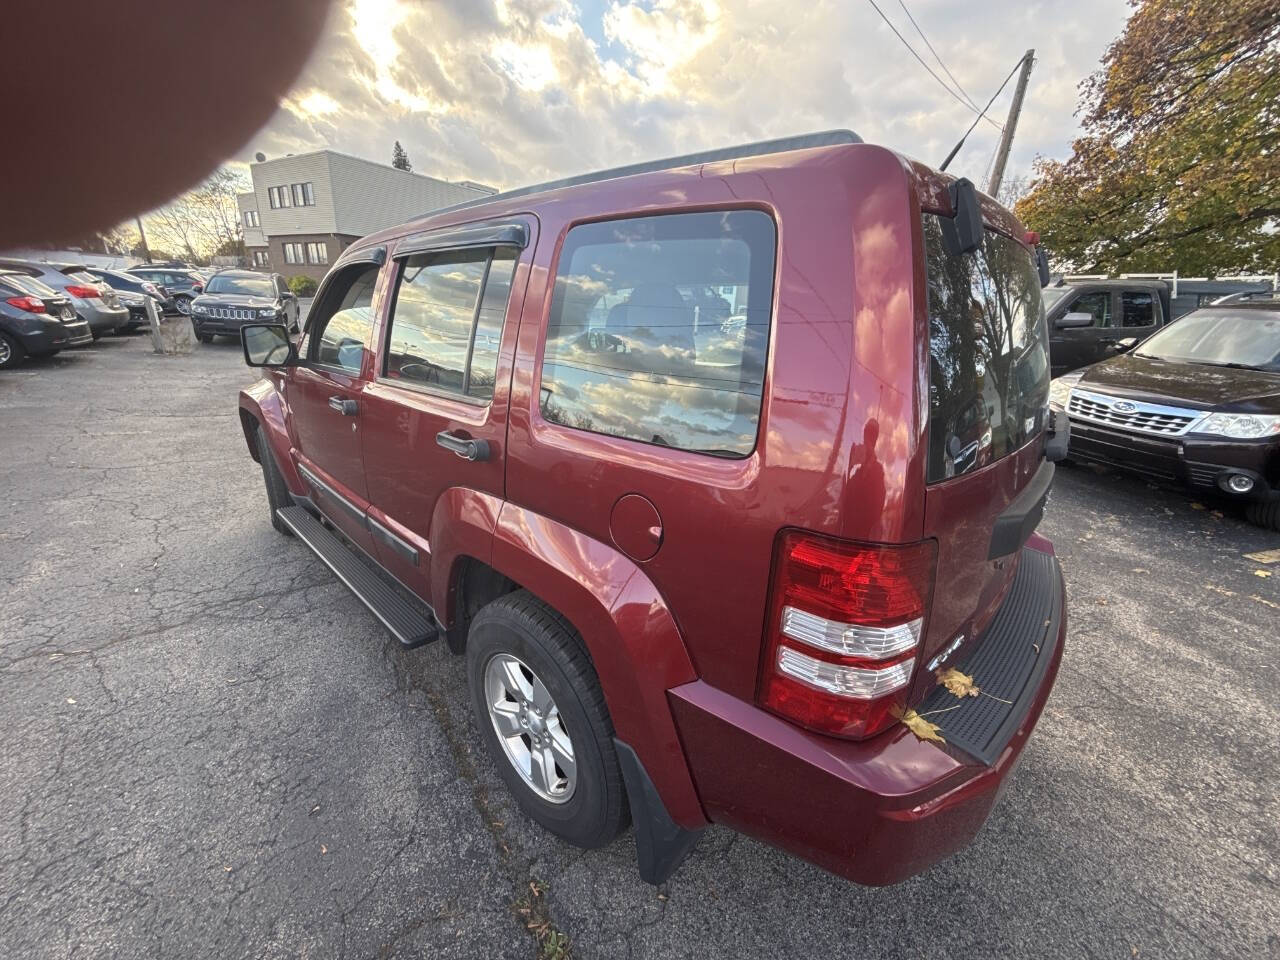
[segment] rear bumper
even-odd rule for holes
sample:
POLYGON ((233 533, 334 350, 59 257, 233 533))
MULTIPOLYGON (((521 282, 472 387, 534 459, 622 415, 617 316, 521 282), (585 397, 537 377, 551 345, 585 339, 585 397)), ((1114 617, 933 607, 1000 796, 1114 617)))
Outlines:
POLYGON ((1115 467, 1155 480, 1181 483, 1192 489, 1212 491, 1238 499, 1267 501, 1280 498, 1280 438, 1257 440, 1214 439, 1193 435, 1177 438, 1152 437, 1099 425, 1073 417, 1071 423, 1069 455, 1074 459, 1115 467), (1233 491, 1221 481, 1232 474, 1244 474, 1254 480, 1254 486, 1244 495, 1233 491))
POLYGON ((32 324, 29 329, 18 334, 19 339, 25 351, 32 354, 46 353, 92 342, 92 337, 88 325, 81 321, 66 324, 55 321, 45 321, 32 324))
POLYGON ((98 307, 81 299, 76 304, 77 313, 88 325, 93 331, 109 331, 117 329, 129 323, 130 315, 129 311, 126 307, 112 308, 104 306, 98 307))
POLYGON ((1060 662, 1066 631, 1065 595, 1059 567, 1047 541, 1034 537, 1032 548, 1049 555, 1055 580, 1049 626, 1036 614, 1019 618, 1019 644, 1045 646, 1043 663, 1026 678, 1026 687, 1002 730, 990 765, 950 744, 944 746, 920 741, 901 725, 863 743, 844 741, 811 733, 699 681, 670 690, 669 696, 697 790, 709 818, 787 850, 834 873, 863 884, 882 885, 904 880, 966 846, 977 835, 1015 766, 1049 696, 1060 662))

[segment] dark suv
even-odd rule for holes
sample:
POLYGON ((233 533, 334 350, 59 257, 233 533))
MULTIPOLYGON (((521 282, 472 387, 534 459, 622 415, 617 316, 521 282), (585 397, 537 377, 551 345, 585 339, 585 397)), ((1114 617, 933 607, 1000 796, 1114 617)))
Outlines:
POLYGON ((466 661, 471 698, 485 744, 525 813, 571 843, 597 848, 634 821, 641 876, 654 883, 668 877, 709 822, 728 824, 856 881, 881 885, 906 878, 969 843, 988 815, 1043 709, 1059 665, 1066 629, 1063 582, 1050 543, 1034 533, 1050 488, 1049 360, 1038 273, 1022 225, 972 186, 839 131, 639 165, 485 198, 361 239, 341 256, 321 285, 298 343, 281 324, 243 327, 245 357, 267 375, 239 396, 248 449, 264 472, 272 522, 313 549, 406 647, 443 637, 466 661), (956 667, 991 695, 959 699, 939 680, 956 667))
POLYGON ((194 333, 201 342, 210 343, 218 334, 239 337, 241 327, 248 322, 265 320, 282 323, 292 334, 299 330, 299 303, 282 276, 246 270, 225 270, 212 275, 202 293, 191 302, 189 310, 194 333))
POLYGON ((1269 299, 1239 301, 1200 309, 1180 319, 1130 353, 1054 382, 1055 401, 1068 409, 1071 422, 1070 454, 1073 458, 1118 467, 1153 479, 1182 481, 1192 488, 1221 494, 1245 502, 1250 521, 1280 532, 1280 301, 1269 299))
POLYGON ((148 264, 141 264, 129 268, 126 272, 164 288, 171 302, 172 308, 180 314, 189 314, 192 300, 202 292, 205 279, 203 275, 193 270, 176 267, 165 267, 148 264))

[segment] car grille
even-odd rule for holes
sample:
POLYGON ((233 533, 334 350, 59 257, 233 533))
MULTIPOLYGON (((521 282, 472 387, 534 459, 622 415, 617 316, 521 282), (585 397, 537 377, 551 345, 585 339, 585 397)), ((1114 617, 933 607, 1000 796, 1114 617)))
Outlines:
POLYGON ((1069 415, 1099 424, 1156 436, 1182 436, 1201 415, 1200 411, 1128 400, 1122 398, 1087 392, 1077 387, 1071 393, 1068 408, 1069 415))
POLYGON ((243 308, 213 307, 209 309, 209 316, 214 318, 223 319, 246 320, 254 319, 256 314, 256 310, 252 308, 243 308))

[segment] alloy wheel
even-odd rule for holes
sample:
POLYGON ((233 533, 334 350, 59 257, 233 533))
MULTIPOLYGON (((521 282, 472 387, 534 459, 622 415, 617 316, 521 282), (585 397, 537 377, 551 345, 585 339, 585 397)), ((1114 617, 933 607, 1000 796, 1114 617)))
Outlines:
POLYGON ((0 337, 0 366, 3 366, 10 361, 12 354, 8 341, 0 337))
POLYGON ((175 305, 179 312, 184 315, 190 315, 191 303, 190 299, 184 297, 180 297, 175 300, 175 305))
POLYGON ((499 652, 489 660, 484 671, 485 700, 493 727, 509 761, 527 785, 543 800, 558 804, 567 802, 574 793, 577 777, 574 745, 553 698, 542 681, 524 662, 509 654, 499 652))

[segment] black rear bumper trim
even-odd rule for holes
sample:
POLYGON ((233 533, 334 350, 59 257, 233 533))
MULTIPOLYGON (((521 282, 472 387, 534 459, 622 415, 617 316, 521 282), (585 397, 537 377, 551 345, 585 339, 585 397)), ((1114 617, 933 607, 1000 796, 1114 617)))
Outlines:
POLYGON ((984 695, 959 699, 939 685, 918 708, 919 714, 945 710, 929 718, 938 724, 947 743, 968 753, 988 766, 996 761, 1025 718, 1054 657, 1062 624, 1065 602, 1059 565, 1053 555, 1026 548, 1021 551, 1019 567, 1004 603, 997 612, 976 651, 952 666, 971 676, 984 695))

